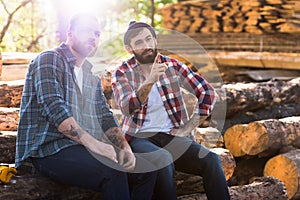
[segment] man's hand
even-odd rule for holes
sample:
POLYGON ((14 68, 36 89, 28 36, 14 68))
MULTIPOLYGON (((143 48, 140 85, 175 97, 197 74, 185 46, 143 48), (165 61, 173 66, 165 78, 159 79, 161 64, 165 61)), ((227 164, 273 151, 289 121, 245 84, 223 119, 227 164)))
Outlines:
POLYGON ((208 116, 201 116, 194 114, 191 118, 183 127, 179 128, 175 128, 170 131, 170 134, 176 136, 185 137, 190 136, 192 135, 192 131, 197 127, 203 123, 207 117, 208 116))
POLYGON ((123 134, 121 129, 118 127, 112 127, 105 132, 105 134, 107 138, 117 150, 118 154, 118 163, 122 166, 127 170, 129 171, 134 169, 135 165, 136 159, 130 147, 123 134))
POLYGON ((109 144, 103 143, 105 142, 97 141, 96 139, 95 144, 89 145, 88 146, 89 150, 96 154, 101 155, 108 158, 117 163, 118 163, 117 156, 116 152, 113 146, 109 144))
POLYGON ((159 64, 155 63, 152 65, 152 69, 151 69, 149 77, 146 80, 146 82, 150 83, 154 83, 158 81, 160 76, 164 74, 165 74, 166 69, 168 68, 166 64, 165 63, 159 64))
POLYGON ((131 150, 132 149, 126 150, 128 149, 124 150, 123 149, 121 150, 120 150, 118 154, 118 158, 119 164, 123 167, 128 171, 130 171, 134 170, 136 162, 136 158, 134 154, 131 150))
POLYGON ((148 83, 153 83, 157 82, 160 76, 164 74, 165 74, 165 72, 168 67, 166 64, 166 63, 159 64, 158 61, 158 60, 160 56, 159 52, 156 56, 150 72, 149 76, 147 76, 147 78, 145 82, 148 83))

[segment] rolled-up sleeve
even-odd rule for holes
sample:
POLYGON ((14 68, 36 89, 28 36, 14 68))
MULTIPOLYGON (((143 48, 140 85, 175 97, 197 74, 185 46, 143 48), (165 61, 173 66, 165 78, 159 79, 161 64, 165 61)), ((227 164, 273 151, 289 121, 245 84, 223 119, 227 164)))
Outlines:
POLYGON ((129 116, 137 112, 141 111, 141 110, 143 106, 139 100, 136 92, 129 83, 130 82, 123 72, 120 70, 116 70, 113 74, 112 82, 112 86, 115 98, 118 104, 119 104, 123 114, 129 116))
POLYGON ((186 65, 179 62, 177 67, 185 88, 186 89, 191 92, 197 97, 198 101, 194 109, 194 113, 199 115, 206 116, 210 115, 216 102, 218 98, 218 96, 215 90, 214 89, 201 75, 194 72, 187 66, 186 65))
POLYGON ((37 96, 37 100, 38 104, 42 107, 41 113, 49 122, 57 127, 66 119, 72 116, 64 99, 64 92, 62 83, 63 77, 62 79, 63 73, 60 67, 64 66, 62 60, 59 56, 52 52, 45 52, 40 55, 39 59, 37 59, 35 64, 34 83, 37 96))

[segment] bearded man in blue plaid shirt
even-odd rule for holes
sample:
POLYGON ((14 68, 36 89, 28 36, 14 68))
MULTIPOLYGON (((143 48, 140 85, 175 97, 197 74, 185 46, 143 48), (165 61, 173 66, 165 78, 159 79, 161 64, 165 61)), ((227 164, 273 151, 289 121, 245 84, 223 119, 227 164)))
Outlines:
POLYGON ((126 50, 133 56, 122 63, 113 74, 112 85, 115 98, 121 109, 124 120, 122 126, 123 131, 125 132, 134 153, 139 154, 155 165, 152 170, 158 172, 157 176, 157 180, 154 192, 157 199, 164 200, 164 199, 173 200, 177 199, 176 192, 176 186, 173 179, 175 169, 179 171, 202 176, 204 184, 205 191, 209 200, 226 200, 230 198, 226 181, 218 155, 210 151, 194 141, 190 138, 192 130, 200 125, 211 113, 214 105, 217 99, 216 93, 212 86, 199 74, 195 73, 186 65, 174 59, 160 53, 157 49, 157 42, 155 30, 146 23, 133 21, 130 24, 124 36, 124 42, 126 50), (181 87, 195 95, 198 99, 191 119, 188 115, 181 92, 181 87))
POLYGON ((30 63, 22 96, 16 148, 16 167, 18 168, 29 163, 33 164, 37 171, 55 180, 66 184, 70 184, 101 191, 102 199, 112 200, 129 199, 151 199, 152 186, 155 182, 156 175, 152 173, 145 174, 132 174, 130 178, 134 183, 130 192, 127 173, 136 168, 137 160, 126 140, 106 101, 102 89, 100 78, 93 75, 91 71, 92 65, 85 59, 96 51, 100 35, 100 27, 98 19, 93 14, 81 13, 72 17, 67 32, 67 40, 55 49, 42 52, 30 63))

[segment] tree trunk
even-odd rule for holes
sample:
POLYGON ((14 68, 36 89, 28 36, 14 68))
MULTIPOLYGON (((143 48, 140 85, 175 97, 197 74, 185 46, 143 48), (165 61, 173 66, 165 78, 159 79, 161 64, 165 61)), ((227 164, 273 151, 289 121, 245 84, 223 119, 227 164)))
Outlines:
POLYGON ((4 84, 0 85, 0 107, 19 107, 20 105, 23 88, 24 85, 13 85, 4 84))
POLYGON ((284 154, 278 155, 270 159, 266 164, 264 170, 264 175, 267 176, 272 176, 277 178, 284 182, 286 187, 287 192, 289 199, 299 199, 300 197, 300 149, 296 149, 284 154))
POLYGON ((16 132, 11 132, 1 131, 0 134, 0 163, 8 163, 10 164, 14 163, 15 159, 15 155, 16 137, 16 132))
POLYGON ((245 83, 229 84, 222 86, 226 90, 227 106, 227 116, 231 116, 241 111, 245 111, 256 110, 268 106, 275 104, 293 102, 300 102, 300 78, 296 78, 286 82, 282 81, 274 81, 259 83, 245 83))
MULTIPOLYGON (((15 144, 17 132, 12 132, 2 131, 0 135, 0 163, 10 163, 8 164, 14 163, 14 158, 15 154, 16 142, 15 144)), ((227 149, 221 148, 211 148, 210 150, 218 155, 219 155, 223 169, 226 179, 227 181, 231 177, 233 173, 236 166, 236 164, 234 158, 231 153, 227 149)), ((187 185, 191 185, 188 182, 187 185)), ((192 176, 194 175, 190 175, 188 176, 192 176)))
POLYGON ((277 120, 278 119, 272 119, 252 122, 248 124, 236 125, 228 129, 225 133, 224 139, 226 148, 235 156, 241 156, 245 154, 250 155, 259 155, 264 157, 273 155, 277 152, 282 148, 290 145, 300 149, 300 116, 295 117, 289 117, 277 120), (244 154, 239 153, 244 151, 244 154))
POLYGON ((19 109, 15 108, 6 108, 0 107, 0 131, 16 131, 17 129, 19 117, 19 109))
POLYGON ((208 127, 206 128, 196 128, 194 131, 195 141, 200 144, 208 148, 220 148, 224 147, 224 141, 223 137, 221 133, 218 129, 212 127, 208 127))
MULTIPOLYGON (((249 199, 258 200, 262 199, 265 200, 286 200, 288 199, 284 184, 280 180, 273 177, 259 177, 261 178, 256 178, 251 184, 240 186, 235 186, 229 187, 230 197, 231 195, 231 200, 251 200, 249 199)), ((180 196, 179 195, 178 200, 207 200, 207 196, 203 193, 199 193, 197 194, 186 195, 180 196)))
MULTIPOLYGON (((33 176, 19 176, 13 177, 11 183, 7 185, 0 185, 0 199, 5 200, 11 200, 9 199, 19 200, 28 199, 26 200, 47 199, 52 200, 59 199, 63 200, 80 199, 89 199, 93 200, 100 199, 101 193, 73 186, 64 185, 53 181, 45 177, 35 175, 33 176)), ((287 200, 287 196, 284 185, 281 181, 275 178, 271 177, 260 177, 262 178, 257 178, 254 182, 248 185, 240 186, 235 186, 229 187, 230 195, 232 200, 239 200, 258 199, 271 200, 275 199, 280 200, 287 200)), ((178 200, 207 200, 205 193, 197 193, 199 194, 184 195, 182 196, 178 195, 178 200)))
POLYGON ((69 186, 55 182, 46 177, 35 175, 29 176, 19 176, 13 177, 10 184, 6 185, 0 185, 0 200, 12 200, 10 199, 18 200, 24 200, 22 199, 30 200, 45 199, 50 200, 54 200, 58 199, 62 200, 85 199, 89 199, 93 200, 100 199, 101 196, 99 192, 97 192, 73 186, 69 186))
POLYGON ((249 184, 254 177, 262 177, 265 165, 269 158, 260 158, 256 156, 254 157, 249 157, 235 158, 236 163, 236 167, 234 168, 234 172, 232 176, 228 181, 228 185, 232 186, 237 185, 245 185, 249 184))

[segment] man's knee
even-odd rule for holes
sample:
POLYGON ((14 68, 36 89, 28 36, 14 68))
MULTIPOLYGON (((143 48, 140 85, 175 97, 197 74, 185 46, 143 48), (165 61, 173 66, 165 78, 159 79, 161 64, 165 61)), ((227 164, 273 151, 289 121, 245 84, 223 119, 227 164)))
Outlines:
POLYGON ((173 166, 173 158, 171 153, 164 149, 161 149, 159 153, 158 165, 156 165, 160 168, 164 168, 168 166, 173 166))

